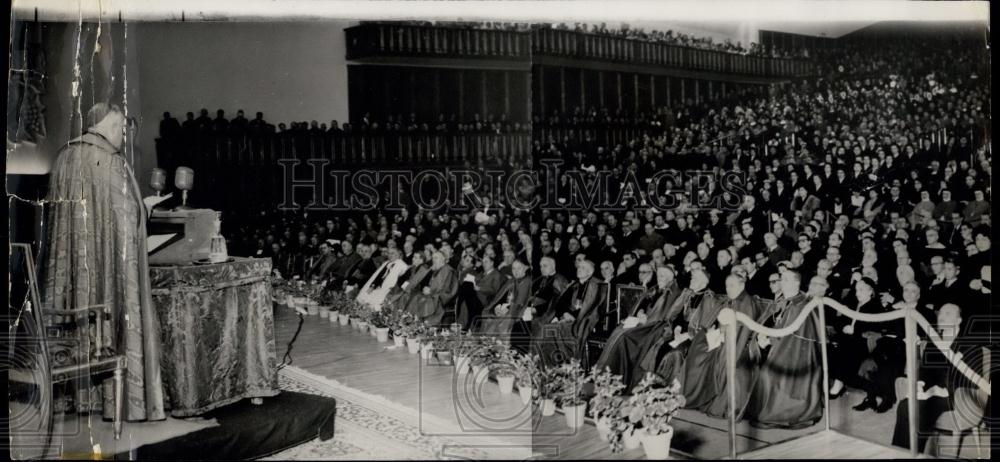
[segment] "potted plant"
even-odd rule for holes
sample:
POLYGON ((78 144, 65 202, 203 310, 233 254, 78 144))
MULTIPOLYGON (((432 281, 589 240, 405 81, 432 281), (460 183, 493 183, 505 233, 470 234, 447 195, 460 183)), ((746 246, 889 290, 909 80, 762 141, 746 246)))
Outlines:
POLYGON ((556 400, 562 409, 568 426, 572 428, 579 428, 584 422, 587 401, 584 398, 584 387, 587 377, 578 359, 573 359, 568 362, 561 364, 556 368, 554 377, 556 381, 556 400))
POLYGON ((481 337, 469 335, 461 335, 455 340, 454 347, 455 367, 457 375, 464 375, 469 372, 471 365, 471 356, 485 343, 481 337))
MULTIPOLYGON (((594 386, 595 395, 589 401, 588 413, 593 418, 600 437, 606 441, 612 441, 612 429, 618 427, 618 421, 621 417, 620 410, 624 400, 621 393, 625 388, 621 375, 612 374, 610 368, 606 367, 602 370, 593 369, 588 379, 594 386)), ((616 448, 612 444, 612 451, 617 453, 616 448)), ((616 437, 620 441, 620 433, 616 437)))
POLYGON ((549 416, 554 415, 555 411, 557 390, 558 384, 555 378, 555 368, 540 368, 538 387, 538 400, 542 416, 549 416))
POLYGON ((493 363, 493 358, 497 351, 499 344, 494 338, 484 337, 475 350, 471 352, 469 362, 476 381, 482 380, 488 378, 490 365, 493 363))
POLYGON ((630 422, 641 422, 643 430, 640 439, 648 460, 664 460, 668 458, 673 429, 670 425, 672 418, 685 405, 685 399, 681 392, 680 382, 676 379, 668 386, 658 377, 650 372, 643 379, 633 390, 632 395, 628 401, 630 422))
POLYGON ((388 312, 385 307, 381 310, 372 312, 369 321, 372 327, 372 332, 374 332, 378 342, 383 343, 387 342, 389 338, 390 326, 392 319, 392 314, 388 312))
POLYGON ((512 393, 518 364, 517 354, 508 346, 499 342, 494 345, 494 352, 491 356, 491 361, 489 364, 489 368, 496 378, 500 391, 501 395, 507 395, 512 393))
POLYGON ((425 326, 414 317, 413 317, 411 322, 408 323, 403 326, 401 332, 406 339, 406 343, 410 354, 418 354, 420 351, 420 340, 421 336, 425 335, 427 330, 425 326))
POLYGON ((451 332, 446 330, 443 330, 434 335, 431 339, 432 348, 438 360, 441 365, 453 365, 453 351, 455 342, 457 336, 451 332))
POLYGON ((518 354, 515 372, 515 380, 522 403, 526 405, 531 402, 534 395, 534 385, 541 382, 540 377, 539 358, 537 354, 518 354))

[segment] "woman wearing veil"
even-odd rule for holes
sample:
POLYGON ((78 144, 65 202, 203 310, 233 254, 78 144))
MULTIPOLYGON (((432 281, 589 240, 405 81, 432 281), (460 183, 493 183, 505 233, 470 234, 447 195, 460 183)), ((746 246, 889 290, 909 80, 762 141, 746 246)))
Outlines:
MULTIPOLYGON (((119 151, 124 138, 125 118, 119 107, 100 102, 87 113, 88 130, 62 148, 52 168, 47 201, 45 244, 41 278, 44 305, 50 309, 69 310, 98 305, 109 307, 119 329, 115 332, 104 331, 103 338, 91 342, 92 350, 80 356, 94 357, 103 346, 125 352, 126 360, 124 416, 128 421, 165 419, 163 390, 160 372, 160 334, 152 303, 147 255, 146 209, 131 167, 119 151)), ((96 385, 77 390, 75 406, 78 412, 102 412, 109 419, 113 412, 110 379, 103 382, 103 391, 96 385)))

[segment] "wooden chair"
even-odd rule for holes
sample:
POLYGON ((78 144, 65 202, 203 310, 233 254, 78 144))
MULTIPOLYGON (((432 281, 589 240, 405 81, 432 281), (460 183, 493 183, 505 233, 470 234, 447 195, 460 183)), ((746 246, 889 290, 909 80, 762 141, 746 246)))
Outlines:
POLYGON ((39 317, 44 327, 39 329, 38 335, 42 336, 47 349, 51 381, 47 388, 63 382, 80 381, 83 387, 90 378, 111 373, 114 379, 114 438, 120 439, 123 421, 124 399, 124 379, 126 368, 126 361, 122 339, 118 334, 119 330, 118 321, 108 306, 103 304, 66 310, 49 308, 39 303, 37 283, 35 279, 35 265, 30 247, 26 244, 12 244, 12 249, 16 248, 24 252, 30 276, 31 295, 35 306, 39 307, 39 317), (106 336, 106 331, 112 335, 106 336))
POLYGON ((123 420, 124 402, 124 379, 126 368, 126 360, 118 330, 118 324, 110 308, 103 304, 68 310, 43 309, 42 316, 51 321, 47 330, 60 338, 70 338, 74 340, 75 354, 60 355, 57 351, 53 352, 52 384, 74 381, 80 382, 80 386, 86 387, 90 378, 102 376, 108 373, 113 374, 114 411, 113 426, 115 440, 120 438, 123 420), (105 340, 106 332, 111 332, 109 340, 105 340), (60 322, 62 318, 70 321, 60 322))
MULTIPOLYGON (((935 423, 935 430, 939 433, 935 435, 935 446, 936 456, 940 457, 940 436, 946 433, 958 439, 958 444, 955 455, 956 458, 960 457, 962 445, 966 434, 971 432, 976 440, 978 457, 982 458, 982 444, 981 435, 986 425, 985 415, 989 398, 986 392, 977 388, 960 387, 956 390, 954 400, 954 410, 946 412, 939 417, 935 423)), ((991 350, 986 346, 982 347, 983 356, 982 373, 984 377, 989 377, 991 370, 991 350)))
POLYGON ((606 282, 599 282, 598 303, 597 310, 597 316, 593 325, 586 330, 588 333, 587 337, 583 339, 581 362, 585 369, 589 369, 595 358, 592 358, 592 354, 599 354, 604 348, 611 332, 617 324, 610 324, 610 318, 617 318, 617 310, 611 310, 610 293, 610 284, 606 282))
POLYGON ((982 459, 982 442, 981 435, 986 423, 984 416, 989 397, 986 392, 977 388, 961 387, 955 390, 954 405, 955 410, 945 412, 935 421, 935 457, 943 457, 940 453, 940 439, 943 433, 958 439, 958 443, 954 457, 959 459, 965 435, 971 432, 976 440, 978 455, 982 459))

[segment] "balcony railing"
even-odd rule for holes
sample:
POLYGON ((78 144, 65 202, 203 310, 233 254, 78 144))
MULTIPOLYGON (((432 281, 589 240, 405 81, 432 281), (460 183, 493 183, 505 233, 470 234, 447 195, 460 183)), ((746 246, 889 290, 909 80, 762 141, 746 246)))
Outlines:
POLYGON ((347 59, 355 59, 379 55, 438 57, 478 57, 498 59, 528 60, 530 56, 530 37, 527 32, 499 30, 483 30, 459 28, 384 23, 366 24, 346 29, 347 49, 347 59))
POLYGON ((499 59, 528 61, 534 56, 550 56, 660 66, 682 69, 765 77, 799 77, 817 74, 817 65, 809 60, 755 56, 619 37, 567 30, 549 29, 535 29, 531 31, 499 30, 487 30, 442 26, 430 26, 387 23, 369 23, 346 29, 348 60, 377 56, 396 56, 499 59))
POLYGON ((627 38, 601 35, 569 30, 547 29, 535 29, 532 35, 532 49, 534 54, 588 59, 592 59, 664 66, 683 69, 773 77, 792 77, 814 75, 817 68, 813 62, 806 60, 752 56, 723 51, 709 50, 627 38))
POLYGON ((523 165, 531 165, 531 134, 525 133, 490 134, 458 133, 454 134, 377 134, 207 135, 190 138, 156 139, 156 146, 159 166, 171 173, 179 165, 191 166, 196 172, 196 205, 225 210, 233 210, 250 202, 275 204, 282 201, 284 169, 280 159, 299 160, 296 177, 310 178, 312 168, 306 161, 313 159, 327 159, 327 169, 356 170, 367 168, 392 168, 403 169, 469 165, 474 169, 481 160, 487 167, 505 159, 523 165))

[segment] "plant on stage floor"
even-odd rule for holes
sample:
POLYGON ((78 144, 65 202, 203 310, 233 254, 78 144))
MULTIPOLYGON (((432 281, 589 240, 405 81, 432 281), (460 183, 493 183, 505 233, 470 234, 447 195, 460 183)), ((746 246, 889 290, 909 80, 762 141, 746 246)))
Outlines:
POLYGON ((518 354, 507 345, 497 342, 491 346, 493 352, 489 366, 490 370, 494 373, 496 377, 508 377, 515 378, 518 364, 518 354))
POLYGON ((681 383, 676 379, 668 386, 663 379, 652 373, 648 373, 632 391, 632 395, 626 402, 623 408, 623 412, 634 428, 640 428, 644 430, 643 443, 648 458, 655 459, 665 458, 669 451, 669 443, 673 430, 670 424, 671 420, 685 404, 685 397, 681 394, 681 383))
POLYGON ((568 362, 559 365, 555 370, 554 377, 556 381, 556 401, 561 407, 568 426, 572 428, 578 428, 583 425, 587 401, 584 394, 584 386, 588 378, 578 359, 573 359, 568 362))
POLYGON ((471 347, 469 356, 471 365, 476 368, 485 367, 491 367, 497 352, 504 346, 491 337, 478 337, 471 347))
POLYGON ((551 377, 555 382, 555 400, 562 406, 575 406, 587 403, 584 397, 584 385, 587 380, 587 376, 582 367, 580 361, 576 359, 573 359, 568 362, 561 364, 554 369, 551 377))
POLYGON ((590 399, 588 412, 595 421, 599 434, 610 443, 612 452, 618 453, 622 450, 621 440, 622 436, 620 429, 624 419, 620 412, 625 400, 621 393, 626 388, 622 380, 622 376, 611 372, 610 368, 606 367, 602 370, 594 369, 588 379, 594 386, 595 395, 590 399))
POLYGON ((518 387, 528 388, 532 388, 541 383, 542 375, 542 370, 540 366, 540 360, 538 354, 517 353, 515 357, 515 380, 518 387))
POLYGON ((374 328, 389 328, 392 321, 391 314, 384 309, 380 310, 372 310, 370 315, 368 321, 374 328))

